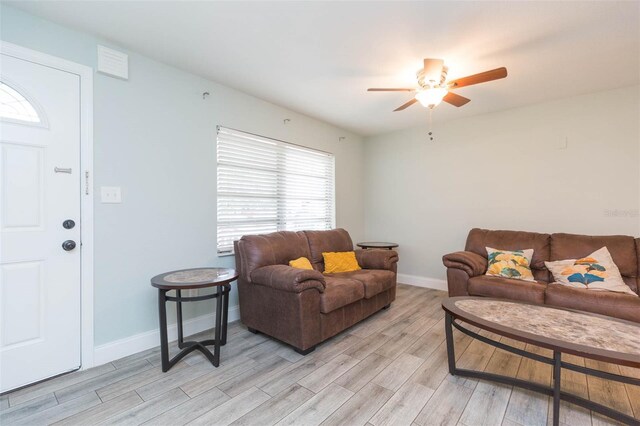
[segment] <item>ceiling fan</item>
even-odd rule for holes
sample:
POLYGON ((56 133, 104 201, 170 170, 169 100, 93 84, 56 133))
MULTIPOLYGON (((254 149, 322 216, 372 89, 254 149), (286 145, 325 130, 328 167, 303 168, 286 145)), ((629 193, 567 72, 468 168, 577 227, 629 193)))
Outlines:
POLYGON ((463 87, 505 78, 507 75, 507 69, 503 67, 492 70, 453 80, 447 82, 447 75, 448 69, 444 64, 443 59, 435 59, 425 58, 423 68, 417 72, 418 88, 369 88, 368 91, 373 92, 397 91, 402 92, 416 92, 415 97, 393 111, 401 111, 418 102, 424 106, 432 109, 443 101, 460 108, 471 100, 452 92, 452 90, 463 87))

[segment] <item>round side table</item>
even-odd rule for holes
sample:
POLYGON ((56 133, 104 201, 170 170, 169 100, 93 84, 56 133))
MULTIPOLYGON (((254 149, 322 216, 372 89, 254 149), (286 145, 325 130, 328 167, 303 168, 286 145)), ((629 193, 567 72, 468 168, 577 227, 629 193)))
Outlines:
POLYGON ((219 367, 220 357, 220 345, 226 345, 228 312, 228 298, 231 287, 231 282, 237 279, 238 275, 234 269, 212 267, 189 269, 168 272, 156 276, 151 279, 151 285, 158 289, 158 299, 160 331, 162 371, 166 372, 186 355, 195 350, 199 350, 215 367, 219 367), (216 312, 215 335, 213 340, 195 341, 184 341, 183 336, 182 311, 182 302, 190 302, 216 298, 216 312), (169 360, 169 354, 166 309, 166 301, 176 302, 178 341, 178 345, 181 350, 175 357, 169 360), (216 286, 216 293, 192 297, 182 297, 181 290, 208 288, 216 286), (206 346, 214 345, 213 354, 206 346), (175 296, 170 296, 166 293, 175 290, 175 296))
POLYGON ((390 250, 398 247, 399 245, 397 243, 387 242, 360 242, 362 243, 357 243, 357 246, 364 249, 386 249, 390 250))

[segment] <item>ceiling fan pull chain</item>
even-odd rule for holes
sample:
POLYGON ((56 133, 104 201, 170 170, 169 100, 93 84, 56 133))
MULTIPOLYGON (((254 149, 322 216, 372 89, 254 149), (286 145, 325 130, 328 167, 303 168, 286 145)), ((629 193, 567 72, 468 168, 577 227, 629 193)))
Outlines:
POLYGON ((433 109, 432 108, 428 108, 428 133, 430 141, 432 141, 434 140, 432 128, 432 113, 433 109))

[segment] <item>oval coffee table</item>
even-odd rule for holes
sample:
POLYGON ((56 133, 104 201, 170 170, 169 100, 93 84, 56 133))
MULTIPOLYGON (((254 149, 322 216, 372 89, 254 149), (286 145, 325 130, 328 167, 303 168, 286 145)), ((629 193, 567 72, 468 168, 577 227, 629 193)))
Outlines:
POLYGON ((195 350, 202 352, 216 368, 220 364, 220 346, 226 344, 228 313, 228 297, 231 287, 230 283, 239 277, 234 269, 209 267, 172 271, 155 276, 151 280, 151 285, 159 290, 158 294, 161 349, 162 372, 166 372, 186 355, 195 350), (182 302, 188 302, 205 300, 217 298, 216 311, 215 336, 213 340, 195 341, 184 341, 183 336, 182 309, 182 302), (166 307, 166 301, 172 301, 176 302, 178 345, 181 350, 174 358, 169 359, 166 307), (200 296, 188 297, 182 297, 181 291, 189 289, 209 288, 216 287, 216 292, 200 296), (214 353, 209 352, 208 345, 214 345, 214 353), (167 292, 175 290, 175 296, 168 296, 167 292))
POLYGON ((560 400, 564 400, 628 424, 640 424, 635 418, 603 405, 561 390, 561 368, 609 380, 636 385, 640 385, 640 379, 614 374, 569 363, 561 360, 561 354, 566 353, 600 361, 633 367, 640 367, 640 324, 597 314, 543 305, 537 305, 516 301, 475 297, 452 297, 443 300, 442 305, 445 312, 445 330, 450 374, 488 380, 520 387, 554 397, 553 424, 559 425, 560 400), (501 349, 553 366, 553 387, 496 374, 457 368, 456 363, 452 327, 478 340, 501 349), (478 334, 462 326, 460 321, 499 335, 552 350, 553 359, 510 346, 478 334))

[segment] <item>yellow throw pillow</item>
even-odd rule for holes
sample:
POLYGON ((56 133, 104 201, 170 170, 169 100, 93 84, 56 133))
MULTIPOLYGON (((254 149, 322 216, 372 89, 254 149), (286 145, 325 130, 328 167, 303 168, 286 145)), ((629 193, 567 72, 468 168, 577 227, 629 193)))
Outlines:
POLYGON ((486 275, 529 281, 535 281, 531 270, 530 265, 534 250, 532 249, 511 251, 494 249, 495 248, 486 247, 488 255, 488 267, 486 275))
POLYGON ((293 260, 289 261, 289 266, 293 267, 293 268, 309 270, 313 270, 313 268, 308 258, 304 257, 300 257, 300 258, 293 260))
POLYGON ((324 273, 335 273, 356 271, 361 269, 356 259, 354 250, 347 252, 324 252, 322 253, 324 260, 325 268, 324 273))

